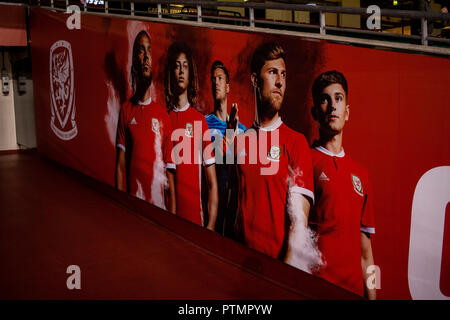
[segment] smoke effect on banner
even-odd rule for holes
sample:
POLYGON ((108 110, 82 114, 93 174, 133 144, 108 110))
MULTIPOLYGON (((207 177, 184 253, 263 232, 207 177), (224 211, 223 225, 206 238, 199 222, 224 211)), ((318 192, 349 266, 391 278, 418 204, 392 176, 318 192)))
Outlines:
MULTIPOLYGON (((297 238, 292 242, 295 242, 296 246, 294 251, 295 253, 294 261, 292 265, 306 272, 311 273, 318 269, 325 267, 327 265, 323 260, 321 252, 317 247, 317 234, 306 225, 306 219, 305 215, 301 213, 302 214, 298 214, 300 220, 298 222, 299 232, 296 234, 297 238)), ((287 211, 289 215, 296 215, 297 212, 301 211, 298 198, 293 192, 288 195, 288 200, 287 211)))
POLYGON ((117 130, 118 117, 120 109, 120 103, 119 98, 115 89, 111 81, 107 81, 106 85, 108 89, 107 112, 104 119, 105 125, 107 129, 110 144, 115 147, 115 143, 117 130))
POLYGON ((164 188, 166 188, 168 184, 167 178, 165 174, 165 166, 162 157, 161 153, 158 151, 162 149, 161 135, 156 137, 154 148, 155 148, 155 152, 157 156, 153 166, 154 177, 152 182, 151 189, 151 193, 152 203, 161 208, 166 209, 163 196, 164 188))
MULTIPOLYGON (((224 220, 220 209, 217 214, 216 231, 226 234, 231 220, 233 233, 237 230, 249 246, 252 231, 274 241, 270 246, 261 246, 261 251, 308 272, 334 271, 338 274, 345 274, 341 264, 344 260, 329 256, 330 252, 345 252, 339 242, 335 247, 324 242, 331 234, 339 239, 348 237, 351 248, 361 248, 360 225, 366 232, 376 231, 370 238, 374 264, 379 267, 381 288, 377 290, 377 299, 448 299, 450 295, 450 181, 449 106, 446 93, 450 77, 450 63, 448 59, 349 46, 289 36, 219 30, 191 26, 82 15, 80 30, 67 30, 66 24, 67 15, 31 7, 30 22, 37 139, 39 152, 110 185, 116 185, 120 150, 124 149, 126 165, 130 159, 130 149, 138 153, 132 157, 153 157, 151 163, 144 163, 138 170, 151 172, 149 176, 136 178, 134 195, 170 211, 167 200, 173 177, 183 199, 177 199, 177 214, 195 223, 208 225, 214 196, 210 190, 196 190, 210 184, 212 160, 204 156, 202 165, 172 167, 169 127, 201 149, 207 142, 194 140, 195 120, 207 127, 205 116, 214 111, 214 91, 210 69, 215 60, 222 61, 229 73, 227 112, 230 113, 232 104, 237 104, 239 123, 249 130, 257 116, 256 95, 262 95, 263 86, 252 78, 251 63, 256 49, 263 43, 276 42, 285 52, 286 84, 280 115, 282 123, 274 122, 272 133, 280 132, 280 141, 265 148, 264 160, 268 163, 257 168, 241 166, 229 184, 233 189, 229 197, 241 205, 245 202, 251 207, 250 197, 259 196, 257 204, 268 203, 258 214, 266 212, 269 223, 259 224, 233 207, 233 215, 224 220), (319 125, 312 115, 313 100, 311 90, 316 77, 330 69, 343 72, 348 83, 347 103, 350 110, 343 137, 344 156, 311 149, 312 159, 309 165, 303 150, 319 138, 319 125), (185 111, 168 112, 166 73, 169 48, 180 41, 190 48, 197 73, 196 102, 185 111), (144 30, 151 37, 151 84, 148 88, 151 105, 130 104, 130 98, 136 94, 132 84, 133 48, 137 35, 144 30), (316 191, 336 190, 349 204, 362 206, 366 211, 354 226, 326 209, 338 205, 329 199, 325 204, 326 221, 315 215, 325 196, 316 191), (121 113, 127 104, 131 106, 125 122, 125 146, 118 146, 118 131, 121 113), (251 176, 258 176, 260 184, 268 187, 254 195, 242 193, 242 188, 251 183, 251 176), (266 169, 276 163, 282 183, 277 184, 273 176, 261 176, 258 169, 266 169), (286 182, 293 162, 300 167, 301 178, 286 182), (139 151, 129 138, 137 138, 150 145, 139 151), (352 232, 340 232, 331 226, 345 223, 352 232), (288 185, 296 191, 293 199, 285 189, 288 185), (200 208, 196 197, 197 193, 205 197, 200 208), (201 216, 190 216, 191 208, 201 212, 201 216), (310 226, 301 220, 309 213, 310 226), (332 184, 342 177, 346 184, 332 184), (313 219, 320 227, 310 229, 313 219), (287 216, 272 215, 279 210, 287 216), (71 58, 67 64, 61 54, 71 58), (140 128, 142 118, 148 126, 140 128), (53 60, 59 67, 50 66, 53 60)), ((358 269, 338 284, 348 289, 360 286, 355 292, 362 294, 362 268, 358 269)), ((216 163, 219 205, 224 191, 219 179, 225 171, 216 163)), ((208 124, 223 125, 209 117, 208 124)), ((251 129, 240 137, 251 136, 251 129)), ((361 265, 360 253, 355 263, 361 265)), ((332 100, 322 99, 324 106, 332 100)), ((146 71, 145 60, 140 71, 146 71)), ((254 128, 259 134, 266 131, 254 128)))

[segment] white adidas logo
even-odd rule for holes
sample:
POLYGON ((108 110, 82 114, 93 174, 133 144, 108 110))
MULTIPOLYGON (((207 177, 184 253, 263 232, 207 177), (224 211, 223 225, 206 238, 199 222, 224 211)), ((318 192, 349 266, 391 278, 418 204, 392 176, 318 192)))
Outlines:
POLYGON ((330 181, 330 180, 323 171, 319 177, 319 181, 330 181))
POLYGON ((130 123, 131 124, 137 124, 137 123, 134 117, 133 118, 130 123))

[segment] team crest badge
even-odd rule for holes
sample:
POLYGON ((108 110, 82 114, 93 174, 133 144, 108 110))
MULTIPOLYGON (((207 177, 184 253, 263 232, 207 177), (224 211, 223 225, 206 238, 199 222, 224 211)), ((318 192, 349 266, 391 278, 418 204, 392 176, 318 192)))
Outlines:
POLYGON ((186 123, 185 131, 185 135, 188 137, 193 137, 193 127, 192 123, 186 123))
POLYGON ((152 130, 157 134, 161 133, 160 132, 160 128, 158 119, 154 118, 152 118, 152 130))
POLYGON ((361 181, 359 177, 355 175, 351 174, 354 189, 360 196, 364 196, 363 191, 363 189, 361 181))
POLYGON ((279 146, 271 146, 271 147, 268 154, 268 159, 272 161, 279 161, 281 153, 281 150, 279 146))
POLYGON ((70 43, 64 40, 59 40, 52 45, 50 49, 49 62, 51 113, 51 121, 50 125, 54 133, 62 140, 72 140, 77 134, 77 128, 75 120, 75 105, 74 82, 74 70, 72 53, 70 43))

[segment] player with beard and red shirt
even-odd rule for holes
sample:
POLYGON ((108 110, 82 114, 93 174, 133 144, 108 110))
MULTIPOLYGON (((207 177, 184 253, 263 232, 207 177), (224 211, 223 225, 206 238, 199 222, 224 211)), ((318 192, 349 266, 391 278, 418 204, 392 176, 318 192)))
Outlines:
POLYGON ((315 80, 312 90, 314 105, 312 112, 313 118, 318 121, 320 139, 314 143, 311 153, 313 161, 315 189, 315 204, 311 212, 309 221, 310 225, 318 234, 318 246, 323 255, 326 266, 318 271, 317 275, 325 279, 360 295, 364 294, 370 299, 376 299, 376 289, 369 289, 366 282, 369 276, 368 267, 374 265, 370 236, 375 232, 373 207, 372 209, 373 196, 367 170, 348 156, 343 150, 343 130, 346 122, 349 118, 350 109, 347 103, 348 91, 347 81, 342 73, 335 71, 329 71, 322 74, 315 80))
POLYGON ((236 138, 237 171, 239 188, 238 211, 238 218, 236 223, 237 235, 247 245, 274 258, 282 260, 291 265, 300 268, 298 241, 307 224, 310 205, 314 200, 311 157, 308 145, 304 136, 286 126, 282 121, 279 114, 283 102, 286 86, 286 68, 283 48, 275 43, 264 43, 255 50, 251 64, 251 79, 256 99, 256 120, 252 128, 236 138), (289 203, 295 206, 295 210, 288 210, 289 203), (255 156, 260 157, 255 162, 255 156))
POLYGON ((133 45, 131 74, 132 78, 133 96, 121 106, 119 118, 116 142, 117 150, 116 161, 115 184, 117 188, 147 201, 161 208, 167 209, 171 212, 175 212, 174 165, 171 160, 172 144, 170 137, 171 131, 171 124, 168 116, 164 108, 153 101, 150 96, 150 87, 152 79, 151 40, 147 32, 141 31, 136 37, 133 45))
POLYGON ((174 152, 175 157, 179 156, 179 160, 174 160, 177 164, 177 170, 175 178, 176 193, 176 214, 198 225, 205 226, 210 230, 214 231, 217 214, 218 200, 218 193, 215 166, 215 158, 213 153, 208 154, 204 151, 211 140, 207 123, 204 116, 194 108, 198 89, 196 70, 191 50, 185 43, 176 42, 169 46, 165 76, 165 91, 166 103, 173 130, 182 133, 176 138, 172 133, 172 139, 182 138, 182 141, 174 141, 174 151, 178 150, 181 153, 174 152), (205 218, 202 203, 202 168, 204 168, 208 190, 208 216, 205 218))

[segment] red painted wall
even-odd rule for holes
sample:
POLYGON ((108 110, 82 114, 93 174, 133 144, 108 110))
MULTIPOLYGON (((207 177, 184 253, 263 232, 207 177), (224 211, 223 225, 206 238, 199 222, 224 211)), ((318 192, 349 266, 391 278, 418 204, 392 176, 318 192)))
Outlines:
POLYGON ((25 8, 21 5, 14 5, 0 4, 0 46, 27 46, 27 38, 25 16, 25 8))

